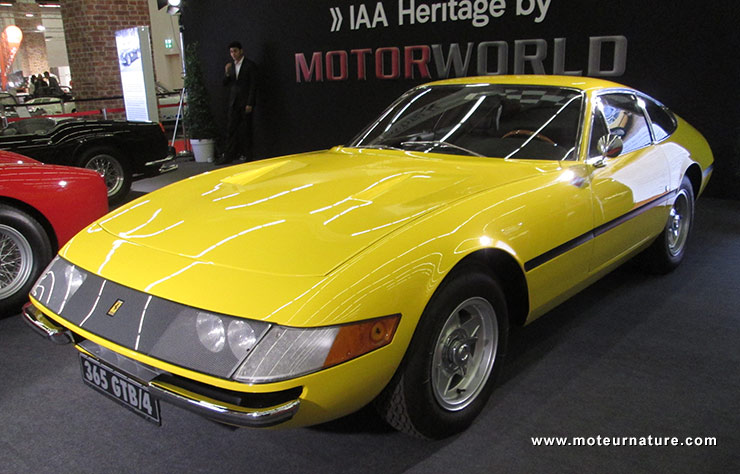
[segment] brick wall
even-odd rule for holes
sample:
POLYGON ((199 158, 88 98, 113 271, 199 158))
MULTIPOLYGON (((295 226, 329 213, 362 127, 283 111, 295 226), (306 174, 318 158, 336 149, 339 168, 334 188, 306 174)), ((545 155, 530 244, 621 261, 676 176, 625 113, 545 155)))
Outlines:
POLYGON ((14 23, 24 32, 20 50, 23 54, 21 68, 25 76, 37 75, 49 70, 45 37, 43 33, 39 32, 35 32, 39 20, 22 18, 18 17, 14 23))
MULTIPOLYGON (((150 26, 148 0, 61 0, 61 9, 73 88, 78 99, 118 96, 122 95, 115 37, 115 31, 138 26, 150 26)), ((93 110, 105 107, 122 107, 122 100, 99 102, 77 102, 78 110, 93 110)))

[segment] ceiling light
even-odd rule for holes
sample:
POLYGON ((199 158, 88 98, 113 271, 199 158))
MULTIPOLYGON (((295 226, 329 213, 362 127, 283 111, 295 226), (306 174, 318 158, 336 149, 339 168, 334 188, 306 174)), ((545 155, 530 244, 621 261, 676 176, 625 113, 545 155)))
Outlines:
POLYGON ((166 12, 171 15, 179 14, 181 8, 182 0, 157 0, 158 9, 162 9, 166 7, 166 12))

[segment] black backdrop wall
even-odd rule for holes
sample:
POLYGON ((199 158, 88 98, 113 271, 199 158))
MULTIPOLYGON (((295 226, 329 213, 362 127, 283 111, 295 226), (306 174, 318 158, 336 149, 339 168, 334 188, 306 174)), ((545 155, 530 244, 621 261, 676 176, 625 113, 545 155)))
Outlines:
POLYGON ((260 81, 255 123, 257 156, 266 157, 325 148, 348 141, 402 92, 418 84, 447 77, 499 73, 572 73, 600 76, 640 89, 665 103, 702 132, 714 150, 716 166, 709 193, 716 196, 740 198, 740 96, 740 21, 740 5, 734 0, 697 1, 582 0, 189 0, 184 5, 181 19, 186 44, 197 40, 216 118, 223 123, 225 94, 221 83, 230 40, 242 41, 247 55, 259 65, 260 81))

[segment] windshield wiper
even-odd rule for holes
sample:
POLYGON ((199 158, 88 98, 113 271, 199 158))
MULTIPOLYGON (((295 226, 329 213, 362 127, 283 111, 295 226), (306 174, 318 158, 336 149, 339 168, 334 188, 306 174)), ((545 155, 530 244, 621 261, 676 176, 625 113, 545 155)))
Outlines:
POLYGON ((350 147, 361 149, 383 149, 387 150, 406 151, 400 148, 388 145, 380 144, 372 144, 370 145, 350 145, 350 147))
POLYGON ((428 146, 432 147, 437 146, 447 147, 459 150, 464 152, 470 155, 479 157, 483 157, 485 156, 474 151, 454 144, 449 142, 438 140, 430 140, 426 141, 422 140, 420 141, 411 141, 401 142, 400 146, 411 146, 415 145, 428 146))

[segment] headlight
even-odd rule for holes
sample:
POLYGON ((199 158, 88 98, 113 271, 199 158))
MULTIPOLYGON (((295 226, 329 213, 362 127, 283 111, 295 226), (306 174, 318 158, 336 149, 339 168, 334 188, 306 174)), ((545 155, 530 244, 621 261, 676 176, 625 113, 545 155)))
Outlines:
POLYGON ((203 312, 199 312, 195 322, 197 335, 202 345, 211 352, 216 353, 221 352, 227 345, 236 359, 242 361, 256 344, 258 335, 257 330, 264 332, 265 324, 232 318, 225 319, 226 317, 203 312))
POLYGON ((255 330, 249 322, 241 320, 234 320, 229 323, 227 334, 228 336, 228 343, 231 350, 235 357, 240 360, 244 359, 257 342, 257 335, 255 330))
POLYGON ((199 312, 196 318, 196 330, 200 341, 203 346, 210 351, 215 353, 219 352, 224 348, 226 341, 226 332, 224 326, 223 320, 219 317, 211 314, 199 312))
POLYGON ((237 381, 251 383, 268 383, 292 378, 336 365, 379 348, 391 342, 401 316, 396 315, 344 325, 319 328, 291 328, 278 326, 271 328, 232 377, 237 381))

